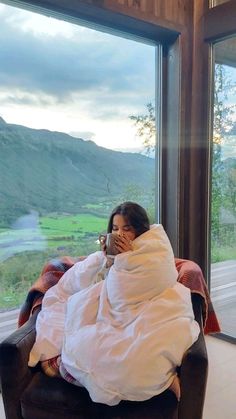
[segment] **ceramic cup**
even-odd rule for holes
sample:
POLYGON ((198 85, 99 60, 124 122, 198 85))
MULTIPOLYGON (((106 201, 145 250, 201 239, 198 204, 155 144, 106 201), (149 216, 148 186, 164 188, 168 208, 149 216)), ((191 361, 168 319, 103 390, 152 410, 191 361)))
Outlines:
POLYGON ((101 245, 105 244, 106 248, 105 251, 106 249, 107 256, 114 256, 120 253, 116 246, 115 241, 117 235, 113 233, 109 233, 105 234, 101 234, 99 237, 99 241, 101 245))

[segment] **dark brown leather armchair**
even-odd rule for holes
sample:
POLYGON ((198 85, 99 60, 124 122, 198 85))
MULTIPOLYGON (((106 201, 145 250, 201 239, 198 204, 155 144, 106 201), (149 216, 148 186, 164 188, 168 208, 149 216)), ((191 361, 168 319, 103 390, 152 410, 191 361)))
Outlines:
MULTIPOLYGON (((0 371, 2 391, 6 419, 107 419, 155 419, 201 419, 203 410, 207 377, 208 361, 204 337, 202 331, 197 341, 186 353, 179 371, 181 387, 181 399, 179 403, 172 392, 167 390, 162 394, 144 402, 129 402, 125 401, 116 406, 112 407, 92 402, 86 389, 77 387, 59 378, 51 378, 47 376, 37 367, 32 369, 27 366, 29 354, 35 339, 35 323, 38 312, 37 310, 26 323, 0 344, 0 371)), ((202 297, 197 294, 192 294, 192 299, 195 316, 202 329, 202 297)))

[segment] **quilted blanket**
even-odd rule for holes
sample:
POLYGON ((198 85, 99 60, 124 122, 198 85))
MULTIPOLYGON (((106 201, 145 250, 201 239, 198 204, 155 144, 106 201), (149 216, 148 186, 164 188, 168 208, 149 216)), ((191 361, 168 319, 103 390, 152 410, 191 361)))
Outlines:
POLYGON ((37 337, 30 356, 29 365, 33 366, 40 360, 51 358, 61 353, 63 364, 68 372, 87 388, 93 401, 113 405, 123 400, 145 400, 162 392, 171 385, 176 374, 176 367, 181 364, 183 354, 199 336, 199 325, 195 322, 192 309, 190 291, 187 287, 177 282, 178 275, 172 250, 168 239, 161 225, 154 225, 151 229, 134 240, 132 251, 117 255, 114 262, 105 280, 97 283, 96 279, 104 263, 104 256, 102 252, 97 252, 87 257, 84 261, 77 263, 65 273, 59 282, 48 290, 44 297, 41 311, 38 316, 36 325, 37 337))

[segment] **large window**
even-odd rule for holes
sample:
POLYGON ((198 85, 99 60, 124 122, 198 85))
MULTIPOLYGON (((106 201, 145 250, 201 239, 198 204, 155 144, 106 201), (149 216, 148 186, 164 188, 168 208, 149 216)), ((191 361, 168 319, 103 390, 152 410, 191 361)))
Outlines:
POLYGON ((236 221, 236 37, 219 42, 214 45, 215 58, 214 73, 214 106, 213 129, 212 147, 213 151, 212 168, 212 196, 211 219, 211 295, 220 320, 223 333, 236 338, 236 221))
POLYGON ((115 205, 124 200, 134 200, 145 207, 153 222, 155 210, 154 176, 155 170, 154 148, 155 140, 155 114, 158 107, 155 102, 157 45, 119 37, 9 6, 0 4, 0 168, 1 175, 0 194, 0 310, 18 307, 24 299, 27 290, 37 277, 45 261, 60 255, 82 255, 98 249, 97 238, 99 233, 106 230, 108 213, 115 205))

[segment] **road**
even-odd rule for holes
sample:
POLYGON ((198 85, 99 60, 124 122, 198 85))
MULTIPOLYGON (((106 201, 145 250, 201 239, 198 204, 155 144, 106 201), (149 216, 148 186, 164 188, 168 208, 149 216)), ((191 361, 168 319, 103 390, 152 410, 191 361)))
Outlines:
POLYGON ((4 339, 17 328, 17 321, 19 313, 19 309, 15 309, 17 310, 11 310, 4 312, 0 313, 0 342, 4 339))
POLYGON ((219 262, 211 265, 211 298, 214 305, 221 306, 227 305, 233 302, 236 302, 236 260, 228 260, 230 261, 219 262))
POLYGON ((211 297, 221 328, 222 333, 231 337, 236 338, 236 260, 230 260, 229 261, 221 262, 213 264, 211 268, 211 297))

